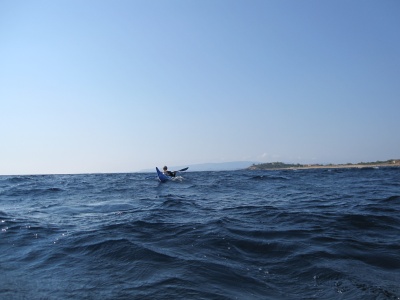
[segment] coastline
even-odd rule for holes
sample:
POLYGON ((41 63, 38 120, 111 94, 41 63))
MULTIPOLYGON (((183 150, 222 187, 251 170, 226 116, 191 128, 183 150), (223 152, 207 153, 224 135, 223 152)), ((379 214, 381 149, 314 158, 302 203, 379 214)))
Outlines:
POLYGON ((346 164, 330 164, 326 165, 316 164, 293 165, 289 164, 277 163, 262 164, 250 166, 247 170, 295 170, 318 169, 346 169, 355 168, 359 169, 366 168, 394 167, 400 167, 400 160, 390 160, 390 161, 371 163, 346 164), (279 167, 274 167, 275 164, 279 164, 279 167))

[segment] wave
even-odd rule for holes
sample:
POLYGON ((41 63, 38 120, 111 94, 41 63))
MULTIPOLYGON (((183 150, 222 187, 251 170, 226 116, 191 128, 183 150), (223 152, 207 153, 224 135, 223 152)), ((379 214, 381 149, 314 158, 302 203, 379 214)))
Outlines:
POLYGON ((256 175, 251 177, 250 176, 250 180, 255 180, 260 181, 267 180, 265 181, 274 180, 289 180, 289 178, 287 177, 282 176, 264 175, 256 175))
POLYGON ((347 214, 342 217, 338 218, 338 222, 340 222, 342 227, 346 227, 348 229, 353 229, 374 230, 378 230, 399 229, 399 219, 398 217, 373 214, 347 214))
POLYGON ((21 183, 33 180, 36 177, 32 176, 24 175, 19 175, 17 176, 0 176, 0 179, 2 179, 7 182, 10 183, 14 184, 15 183, 21 183))
POLYGON ((383 203, 388 202, 393 203, 400 204, 400 196, 398 195, 393 195, 395 196, 390 196, 386 198, 382 199, 382 201, 383 203))

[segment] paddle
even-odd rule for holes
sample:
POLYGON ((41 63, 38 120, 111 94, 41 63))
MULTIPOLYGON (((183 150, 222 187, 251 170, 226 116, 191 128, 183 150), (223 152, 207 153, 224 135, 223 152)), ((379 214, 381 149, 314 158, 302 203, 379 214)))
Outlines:
MULTIPOLYGON (((170 172, 172 174, 168 176, 174 177, 176 176, 174 175, 178 172, 182 172, 188 170, 189 167, 187 167, 176 171, 170 172), (173 176, 172 175, 173 173, 173 176)), ((145 177, 145 179, 152 179, 155 177, 153 176, 149 176, 145 177)))
POLYGON ((180 172, 185 171, 190 167, 187 167, 180 170, 174 172, 180 172))
POLYGON ((185 171, 190 167, 188 167, 175 171, 172 172, 168 171, 167 172, 169 176, 174 177, 176 176, 176 173, 185 171))

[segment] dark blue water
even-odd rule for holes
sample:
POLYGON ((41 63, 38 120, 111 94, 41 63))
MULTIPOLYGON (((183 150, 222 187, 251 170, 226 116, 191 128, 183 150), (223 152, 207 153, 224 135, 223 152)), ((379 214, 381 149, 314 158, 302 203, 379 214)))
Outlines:
POLYGON ((0 176, 0 299, 7 299, 400 299, 400 168, 324 170, 211 172, 186 172, 181 180, 162 184, 153 179, 145 179, 150 174, 114 174, 19 176, 0 176))

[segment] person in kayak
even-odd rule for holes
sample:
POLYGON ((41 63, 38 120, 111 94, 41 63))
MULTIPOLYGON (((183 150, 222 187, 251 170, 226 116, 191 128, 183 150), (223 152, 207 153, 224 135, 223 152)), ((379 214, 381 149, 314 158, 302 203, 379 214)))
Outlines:
POLYGON ((163 168, 163 172, 164 174, 169 176, 174 177, 176 176, 176 172, 168 171, 168 170, 167 166, 164 166, 163 168))

